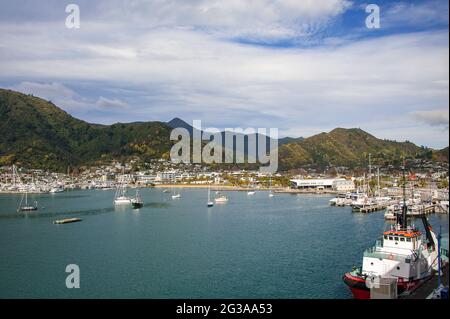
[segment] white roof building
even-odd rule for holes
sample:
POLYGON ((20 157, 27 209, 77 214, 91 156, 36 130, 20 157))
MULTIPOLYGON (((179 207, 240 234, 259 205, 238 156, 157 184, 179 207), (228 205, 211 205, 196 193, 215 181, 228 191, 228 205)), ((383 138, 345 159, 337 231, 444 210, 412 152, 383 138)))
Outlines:
POLYGON ((355 189, 354 181, 341 178, 335 179, 294 179, 290 180, 291 187, 301 189, 313 188, 314 189, 332 189, 338 191, 351 191, 355 189))

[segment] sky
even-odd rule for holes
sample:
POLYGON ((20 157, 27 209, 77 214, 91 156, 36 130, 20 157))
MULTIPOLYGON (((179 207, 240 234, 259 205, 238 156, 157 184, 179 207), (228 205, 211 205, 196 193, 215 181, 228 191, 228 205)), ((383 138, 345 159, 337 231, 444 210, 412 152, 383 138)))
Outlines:
POLYGON ((74 116, 89 122, 107 124, 138 121, 168 121, 176 116, 190 123, 194 120, 202 120, 203 127, 232 128, 279 128, 279 136, 306 137, 338 127, 360 128, 380 138, 402 141, 408 140, 420 145, 441 149, 449 144, 449 37, 448 28, 449 2, 445 0, 374 1, 339 0, 127 0, 68 1, 52 0, 0 0, 0 86, 47 99, 74 116), (70 3, 78 5, 80 12, 80 28, 67 28, 65 8, 70 3), (380 28, 366 28, 367 4, 376 4, 380 9, 380 28))

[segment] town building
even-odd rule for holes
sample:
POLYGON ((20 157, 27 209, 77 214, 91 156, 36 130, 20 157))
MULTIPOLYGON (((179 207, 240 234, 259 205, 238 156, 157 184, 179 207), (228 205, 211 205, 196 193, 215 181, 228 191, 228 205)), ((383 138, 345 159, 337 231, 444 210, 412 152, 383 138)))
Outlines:
POLYGON ((355 190, 355 186, 353 180, 349 180, 342 178, 336 179, 294 179, 290 180, 291 187, 297 189, 308 189, 325 190, 325 189, 343 192, 351 191, 355 190))

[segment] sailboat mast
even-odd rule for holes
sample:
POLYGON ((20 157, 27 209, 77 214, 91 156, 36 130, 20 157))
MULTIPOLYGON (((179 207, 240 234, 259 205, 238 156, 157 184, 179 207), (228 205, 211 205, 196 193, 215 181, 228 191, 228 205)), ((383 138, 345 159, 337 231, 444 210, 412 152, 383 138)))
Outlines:
POLYGON ((367 187, 367 194, 371 193, 370 183, 372 178, 372 172, 371 157, 371 153, 369 153, 369 173, 367 187))
POLYGON ((406 160, 404 160, 403 167, 403 203, 402 216, 402 220, 401 227, 404 229, 408 228, 407 227, 407 215, 406 196, 406 172, 405 174, 406 166, 406 160))
POLYGON ((378 166, 377 168, 377 187, 378 197, 380 197, 380 170, 378 166))

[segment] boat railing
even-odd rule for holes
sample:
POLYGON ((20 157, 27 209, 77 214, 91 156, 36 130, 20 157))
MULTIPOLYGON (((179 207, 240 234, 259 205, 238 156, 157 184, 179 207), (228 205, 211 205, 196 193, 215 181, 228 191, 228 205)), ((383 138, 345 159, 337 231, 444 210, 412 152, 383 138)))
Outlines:
POLYGON ((364 257, 378 258, 381 259, 388 259, 397 261, 402 262, 406 262, 408 259, 409 261, 413 259, 413 256, 410 256, 400 255, 384 252, 377 249, 381 246, 375 246, 365 250, 364 255, 364 257))

